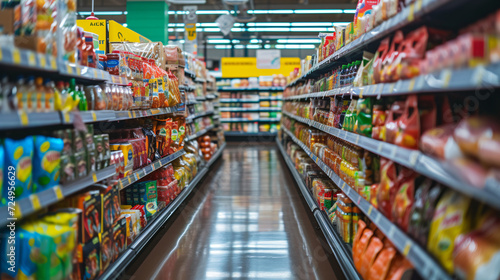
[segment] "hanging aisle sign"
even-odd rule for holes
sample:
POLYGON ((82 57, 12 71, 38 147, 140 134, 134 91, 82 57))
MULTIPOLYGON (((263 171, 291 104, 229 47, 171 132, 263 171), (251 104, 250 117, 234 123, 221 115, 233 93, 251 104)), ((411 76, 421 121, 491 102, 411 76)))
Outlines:
POLYGON ((185 37, 184 51, 192 53, 195 55, 197 54, 197 39, 196 29, 197 17, 196 13, 197 9, 197 6, 184 6, 184 11, 186 12, 183 17, 185 26, 185 34, 184 39, 185 37))
POLYGON ((281 54, 280 50, 272 49, 274 50, 257 50, 256 54, 257 62, 257 68, 260 69, 280 69, 281 65, 280 58, 281 58, 281 54))
POLYGON ((276 69, 259 69, 257 66, 257 57, 222 57, 221 60, 221 69, 223 78, 243 78, 263 76, 269 76, 275 74, 282 74, 287 76, 296 68, 300 68, 300 58, 294 57, 286 57, 280 58, 280 66, 276 69))

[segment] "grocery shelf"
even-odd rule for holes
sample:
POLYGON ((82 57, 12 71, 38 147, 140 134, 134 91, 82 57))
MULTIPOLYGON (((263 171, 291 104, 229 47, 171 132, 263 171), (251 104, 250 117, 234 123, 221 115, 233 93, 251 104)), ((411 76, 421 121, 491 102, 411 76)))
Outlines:
POLYGON ((0 119, 2 120, 0 123, 0 130, 20 129, 37 127, 46 126, 57 125, 61 124, 61 120, 62 120, 60 112, 36 113, 28 113, 21 111, 16 112, 0 113, 0 119))
POLYGON ((435 159, 417 150, 406 149, 393 144, 377 140, 333 127, 327 126, 315 121, 296 116, 287 112, 283 112, 283 114, 298 121, 314 127, 326 133, 337 137, 367 150, 373 153, 380 155, 406 167, 414 170, 418 173, 487 204, 497 209, 500 209, 498 202, 500 199, 500 192, 499 190, 500 182, 490 179, 485 186, 476 187, 468 183, 461 172, 453 168, 452 164, 441 160, 435 159))
POLYGON ((352 249, 344 242, 342 238, 333 227, 325 213, 318 208, 316 203, 312 196, 311 192, 306 187, 302 178, 296 169, 292 161, 285 151, 283 146, 279 139, 277 139, 277 144, 282 156, 294 178, 306 202, 313 213, 316 220, 328 243, 347 279, 362 279, 357 272, 354 266, 352 256, 352 249))
POLYGON ((281 112, 281 108, 271 108, 267 107, 253 108, 237 108, 221 107, 220 110, 220 112, 281 112))
POLYGON ((207 101, 207 98, 206 97, 198 96, 196 98, 197 101, 207 101))
POLYGON ((225 131, 224 134, 224 136, 229 137, 247 136, 248 137, 273 137, 277 135, 277 132, 251 132, 233 131, 225 131))
POLYGON ((252 87, 254 88, 246 87, 240 87, 242 88, 237 87, 233 87, 223 86, 224 87, 219 87, 218 90, 220 92, 227 91, 225 92, 229 91, 233 92, 244 91, 248 92, 249 91, 282 91, 286 88, 284 87, 252 87))
POLYGON ((411 94, 418 94, 426 92, 455 91, 471 91, 486 87, 500 87, 500 63, 494 63, 489 65, 463 69, 447 69, 435 72, 431 74, 421 75, 408 80, 403 80, 393 83, 386 83, 357 87, 350 86, 319 92, 305 94, 284 98, 284 100, 292 100, 333 96, 340 95, 344 95, 357 96, 361 98, 369 96, 377 96, 375 97, 411 94))
POLYGON ((386 218, 383 214, 349 186, 320 159, 309 150, 309 148, 298 139, 287 129, 283 127, 283 131, 298 145, 305 151, 308 155, 328 176, 360 209, 385 235, 391 242, 399 252, 403 254, 413 265, 418 273, 425 279, 434 280, 452 279, 425 249, 415 242, 394 224, 386 218))
POLYGON ((203 129, 196 133, 192 135, 187 136, 186 138, 186 142, 189 141, 193 140, 205 134, 211 130, 216 126, 212 125, 208 127, 204 129, 203 129))
POLYGON ((234 123, 243 122, 247 123, 254 122, 279 122, 280 120, 280 118, 263 118, 251 120, 244 118, 221 118, 221 122, 226 123, 234 123))
POLYGON ((115 120, 121 120, 134 119, 144 117, 155 116, 159 115, 170 114, 178 112, 183 112, 184 108, 177 106, 172 107, 160 108, 144 110, 121 111, 116 111, 115 113, 116 117, 115 120))
POLYGON ((186 123, 191 123, 194 119, 210 115, 213 115, 214 113, 214 111, 210 111, 206 112, 203 112, 188 116, 187 118, 186 116, 186 123))
POLYGON ((114 165, 112 165, 100 170, 96 171, 87 176, 64 185, 58 185, 33 194, 28 197, 15 201, 15 213, 14 218, 9 214, 10 210, 8 206, 4 206, 0 207, 0 226, 4 226, 11 220, 19 220, 62 200, 66 197, 83 190, 89 186, 112 176, 116 173, 116 169, 114 165))
POLYGON ((192 78, 196 78, 196 74, 193 72, 187 69, 185 69, 184 72, 186 76, 192 78))
POLYGON ((124 252, 120 255, 116 261, 112 262, 109 266, 98 279, 117 279, 142 251, 144 248, 152 239, 160 229, 172 216, 193 191, 200 182, 202 178, 206 175, 216 160, 221 156, 226 144, 224 144, 219 149, 212 157, 202 169, 201 167, 197 174, 189 184, 189 185, 184 188, 179 195, 153 218, 140 233, 140 234, 124 252))
POLYGON ((286 163, 290 172, 291 172, 308 206, 312 213, 314 210, 318 209, 318 207, 312 196, 310 192, 305 185, 303 180, 299 173, 298 172, 295 167, 295 165, 287 154, 279 138, 276 139, 276 140, 279 150, 280 150, 284 160, 286 163))
POLYGON ((222 99, 222 97, 219 101, 222 103, 258 103, 262 101, 281 101, 284 99, 273 97, 262 97, 258 99, 242 99, 228 98, 222 99))
MULTIPOLYGON (((445 0, 418 0, 404 8, 394 16, 381 24, 335 52, 335 53, 315 65, 308 71, 287 85, 292 86, 309 78, 318 76, 328 70, 341 60, 348 60, 354 57, 361 57, 366 45, 374 45, 383 39, 389 36, 397 30, 405 29, 416 26, 415 22, 426 18, 429 19, 432 14, 436 15, 440 13, 451 13, 450 8, 466 6, 462 4, 474 5, 479 3, 462 0, 457 1, 445 0)), ((435 18, 439 18, 437 15, 435 18)))
POLYGON ((213 94, 210 94, 206 95, 206 98, 209 99, 209 100, 219 98, 215 95, 213 94))
POLYGON ((202 78, 196 77, 194 80, 195 82, 200 83, 205 83, 206 81, 206 80, 202 78))
POLYGON ((129 175, 119 180, 119 184, 120 190, 121 190, 131 185, 142 178, 165 165, 173 161, 186 153, 183 149, 172 154, 162 158, 142 168, 138 169, 134 171, 129 175))

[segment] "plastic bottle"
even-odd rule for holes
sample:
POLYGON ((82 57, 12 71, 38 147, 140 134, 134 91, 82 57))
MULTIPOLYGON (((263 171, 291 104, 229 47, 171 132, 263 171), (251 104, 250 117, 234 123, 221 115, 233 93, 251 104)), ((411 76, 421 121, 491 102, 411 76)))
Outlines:
POLYGON ((27 96, 22 99, 26 98, 27 102, 27 112, 35 112, 36 110, 36 90, 35 79, 32 75, 28 78, 28 82, 27 89, 22 93, 27 96))
POLYGON ((75 79, 71 79, 69 85, 67 85, 68 89, 68 93, 69 95, 72 99, 73 103, 71 107, 71 109, 75 108, 76 107, 80 108, 81 99, 76 87, 75 83, 75 79))
POLYGON ((26 111, 27 109, 27 102, 26 95, 24 95, 24 91, 27 89, 26 86, 25 81, 23 76, 19 76, 16 81, 15 85, 13 87, 9 97, 9 102, 13 110, 22 110, 26 111))
POLYGON ((45 112, 45 89, 43 83, 43 78, 39 77, 38 76, 35 80, 36 90, 36 101, 34 109, 34 111, 39 112, 45 112))
POLYGON ((342 67, 340 73, 340 87, 343 87, 345 83, 345 73, 346 65, 342 65, 342 67))
POLYGON ((45 99, 45 110, 48 112, 53 112, 55 109, 55 83, 52 81, 48 79, 46 79, 45 82, 45 90, 46 94, 45 99))

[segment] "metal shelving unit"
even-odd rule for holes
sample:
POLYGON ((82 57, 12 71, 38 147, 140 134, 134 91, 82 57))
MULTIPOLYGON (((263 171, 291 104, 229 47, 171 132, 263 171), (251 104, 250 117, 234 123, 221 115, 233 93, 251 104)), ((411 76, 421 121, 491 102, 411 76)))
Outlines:
POLYGON ((333 227, 325 213, 319 209, 311 193, 306 187, 302 178, 299 174, 289 156, 287 155, 283 146, 279 139, 277 139, 277 144, 282 156, 294 178, 301 192, 303 197, 313 214, 331 249, 339 263, 342 270, 347 279, 358 280, 362 279, 355 268, 352 257, 352 250, 349 245, 344 242, 342 238, 333 227))
MULTIPOLYGON (((66 197, 85 189, 86 188, 91 185, 98 182, 111 177, 116 173, 116 167, 113 165, 92 173, 87 176, 64 185, 58 185, 30 195, 30 196, 15 201, 15 207, 16 211, 14 216, 16 220, 21 219, 35 213, 41 209, 45 208, 62 200, 66 197)), ((0 226, 6 225, 12 218, 9 212, 8 206, 2 206, 0 209, 0 226)))
POLYGON ((250 132, 232 131, 225 131, 224 134, 227 137, 273 137, 277 135, 277 133, 275 132, 250 132))
POLYGON ((264 107, 258 108, 234 108, 221 107, 220 110, 220 112, 281 112, 281 108, 275 108, 267 107, 269 108, 264 107))
POLYGON ((248 88, 238 87, 222 86, 224 87, 219 87, 218 90, 220 92, 242 91, 251 92, 253 91, 258 92, 277 91, 282 91, 286 88, 284 87, 262 87, 248 88))
POLYGON ((214 111, 211 111, 207 112, 203 112, 188 116, 186 119, 186 123, 190 123, 193 122, 194 119, 206 116, 213 115, 214 113, 214 111))
POLYGON ((186 141, 190 141, 195 139, 205 134, 211 130, 216 126, 212 125, 208 127, 204 129, 203 129, 196 133, 192 135, 190 135, 186 137, 186 141))
POLYGON ((244 118, 222 118, 220 119, 222 123, 237 123, 239 122, 244 123, 263 122, 279 122, 280 120, 280 118, 263 118, 252 120, 251 120, 244 118))
POLYGON ((171 155, 162 158, 142 168, 138 169, 134 171, 129 175, 119 180, 119 186, 120 190, 121 190, 131 185, 135 182, 139 180, 149 174, 155 171, 173 161, 186 153, 184 150, 180 150, 171 155))
POLYGON ((223 103, 259 103, 263 101, 280 101, 284 100, 282 98, 270 97, 259 97, 259 99, 244 99, 230 98, 220 99, 220 102, 223 103))
POLYGON ((219 148, 219 149, 207 163, 204 167, 200 169, 195 177, 167 207, 160 211, 152 221, 148 222, 148 225, 142 230, 140 234, 133 242, 108 268, 98 279, 117 279, 142 251, 160 229, 172 216, 186 200, 196 187, 204 176, 206 175, 216 160, 221 156, 226 144, 225 144, 219 148))
POLYGON ((425 279, 436 280, 447 279, 452 280, 451 276, 445 271, 425 249, 415 242, 394 224, 390 221, 379 211, 348 185, 321 160, 309 150, 309 148, 298 139, 287 129, 283 127, 283 131, 298 145, 305 151, 308 155, 328 176, 360 209, 385 235, 391 242, 399 252, 403 254, 414 266, 417 272, 425 279))
POLYGON ((500 199, 500 193, 498 188, 500 182, 489 181, 485 186, 476 187, 466 182, 462 174, 449 163, 441 160, 435 159, 417 150, 413 150, 400 147, 396 145, 381 141, 343 130, 321 124, 312 120, 299 117, 284 111, 283 114, 295 120, 316 128, 326 133, 334 136, 356 145, 373 153, 380 155, 406 167, 414 170, 418 173, 434 180, 487 204, 496 209, 500 209, 498 202, 500 199))

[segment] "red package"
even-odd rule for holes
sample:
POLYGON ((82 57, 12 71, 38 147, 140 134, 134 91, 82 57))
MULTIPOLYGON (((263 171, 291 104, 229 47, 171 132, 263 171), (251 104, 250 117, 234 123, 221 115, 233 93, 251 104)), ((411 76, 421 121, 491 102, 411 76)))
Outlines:
POLYGON ((361 270, 364 254, 369 242, 373 235, 373 231, 371 229, 367 228, 362 232, 360 239, 359 237, 359 241, 353 243, 353 261, 356 268, 359 272, 361 270))
POLYGON ((479 140, 483 137, 491 138, 491 135, 500 133, 500 125, 494 119, 483 117, 470 117, 472 118, 465 119, 460 122, 456 128, 454 134, 454 138, 457 143, 463 152, 469 155, 474 157, 478 157, 479 153, 479 140))
POLYGON ((400 128, 394 141, 396 145, 412 149, 418 149, 418 141, 420 134, 420 118, 418 108, 418 99, 416 95, 411 95, 407 97, 406 103, 403 115, 398 119, 397 126, 400 128))
POLYGON ((415 201, 415 179, 417 178, 417 174, 410 170, 405 168, 404 167, 398 178, 398 190, 394 198, 392 210, 392 220, 402 228, 406 232, 408 231, 411 209, 415 201))
POLYGON ((396 250, 392 247, 387 247, 382 250, 377 257, 372 265, 369 270, 368 276, 368 280, 375 280, 386 279, 391 264, 393 259, 397 254, 396 250))
POLYGON ((390 40, 391 39, 387 38, 383 40, 382 40, 376 53, 374 57, 373 68, 373 79, 375 84, 381 83, 382 81, 381 75, 382 71, 382 63, 386 58, 388 54, 389 50, 389 46, 390 40))
POLYGON ((422 135, 420 143, 420 149, 425 153, 431 156, 436 157, 440 159, 450 159, 458 157, 461 155, 460 149, 452 136, 457 125, 453 124, 448 124, 428 130, 422 135))
POLYGON ((483 137, 479 139, 478 146, 478 156, 481 161, 482 162, 488 165, 496 167, 500 167, 500 133, 495 133, 490 137, 483 137))
POLYGON ((381 82, 385 83, 394 81, 391 73, 395 70, 392 70, 396 68, 395 61, 398 56, 400 52, 400 46, 404 39, 404 36, 401 30, 397 30, 393 38, 389 49, 387 54, 382 62, 381 82))
POLYGON ((397 187, 396 168, 395 164, 391 161, 381 157, 381 179, 377 194, 377 200, 378 208, 389 220, 393 220, 391 218, 392 211, 391 210, 394 199, 396 192, 397 187))
POLYGON ((405 110, 405 102, 403 101, 395 101, 392 105, 390 110, 387 115, 387 118, 385 124, 385 134, 383 140, 390 143, 394 143, 396 139, 397 135, 399 131, 399 120, 404 112, 405 110))
POLYGON ((370 268, 381 250, 382 250, 383 246, 383 244, 381 240, 377 237, 372 237, 362 257, 361 264, 361 268, 359 272, 363 279, 367 279, 370 277, 369 273, 370 268))
POLYGON ((466 158, 457 158, 450 163, 456 168, 455 173, 463 179, 468 182, 472 185, 481 188, 485 187, 486 178, 488 174, 486 170, 480 164, 473 160, 466 158))

